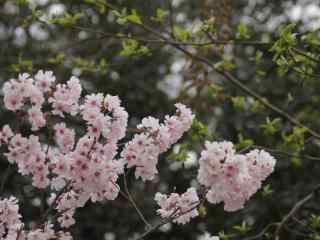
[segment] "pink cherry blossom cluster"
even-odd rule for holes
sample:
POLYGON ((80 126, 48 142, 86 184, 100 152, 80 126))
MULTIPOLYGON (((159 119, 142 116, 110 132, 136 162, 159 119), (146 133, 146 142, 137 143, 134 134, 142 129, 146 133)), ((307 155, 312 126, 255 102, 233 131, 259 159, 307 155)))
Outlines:
POLYGON ((19 207, 15 198, 12 197, 8 199, 0 199, 0 239, 4 239, 6 240, 13 239, 17 239, 18 233, 18 232, 22 227, 23 229, 23 225, 20 219, 21 219, 21 215, 19 213, 19 207))
POLYGON ((151 117, 143 119, 137 130, 142 132, 136 135, 124 148, 118 160, 118 141, 125 136, 127 127, 128 115, 117 96, 105 95, 100 93, 82 96, 82 89, 79 79, 72 77, 65 83, 55 84, 56 78, 51 71, 45 72, 41 70, 33 78, 28 74, 20 74, 17 79, 12 79, 3 86, 4 105, 8 110, 19 113, 18 116, 26 116, 32 131, 36 132, 45 126, 48 130, 47 136, 48 141, 41 143, 39 137, 33 134, 29 136, 23 136, 19 133, 14 133, 8 125, 4 125, 0 133, 0 143, 7 146, 6 156, 9 162, 17 164, 20 174, 32 176, 32 183, 35 187, 42 188, 48 187, 57 191, 65 190, 60 196, 52 195, 51 200, 60 214, 58 220, 62 227, 68 227, 75 223, 73 216, 76 208, 83 207, 88 200, 94 201, 113 200, 118 196, 119 188, 117 182, 119 175, 123 173, 125 164, 129 167, 136 166, 136 176, 141 177, 145 180, 154 178, 159 154, 165 151, 182 137, 183 133, 190 128, 193 120, 192 112, 182 104, 176 104, 177 110, 176 114, 172 116, 166 116, 163 124, 151 117), (69 114, 84 124, 84 129, 78 131, 67 125, 65 114, 69 114), (130 157, 138 159, 130 162, 130 157), (80 131, 84 131, 83 135, 79 136, 80 131))
MULTIPOLYGON (((35 187, 41 188, 45 188, 50 182, 48 178, 49 171, 49 167, 46 161, 46 154, 42 146, 39 141, 39 137, 34 135, 30 135, 29 138, 24 137, 20 134, 13 135, 8 144, 8 153, 4 154, 7 158, 10 163, 17 163, 19 171, 22 175, 32 175, 32 182, 35 187)), ((6 125, 4 128, 8 128, 6 125)))
POLYGON ((123 173, 123 164, 121 161, 114 159, 117 152, 117 145, 111 142, 103 144, 96 141, 94 137, 87 135, 81 138, 80 138, 74 151, 64 154, 60 151, 55 150, 49 151, 49 157, 51 164, 51 169, 56 177, 52 181, 52 186, 57 189, 61 189, 67 184, 65 180, 72 182, 72 191, 67 192, 58 199, 58 203, 57 210, 63 214, 60 219, 61 225, 67 227, 74 223, 72 216, 76 208, 84 206, 87 200, 91 199, 91 201, 114 200, 118 195, 119 191, 119 187, 116 183, 119 175, 123 173))
POLYGON ((190 219, 195 217, 199 215, 197 208, 199 204, 199 198, 195 189, 196 188, 189 188, 186 192, 180 195, 176 193, 172 193, 168 196, 164 194, 158 193, 155 196, 155 200, 160 207, 157 211, 161 216, 163 218, 172 218, 175 223, 181 224, 185 224, 190 221, 190 219))
MULTIPOLYGON (((119 176, 124 173, 125 168, 135 168, 135 177, 144 180, 153 180, 158 172, 157 165, 160 154, 165 152, 183 136, 191 127, 194 117, 190 109, 180 103, 176 104, 176 113, 171 116, 166 115, 162 124, 157 118, 145 117, 137 127, 137 134, 119 150, 119 141, 125 137, 127 128, 128 114, 122 106, 119 97, 99 93, 82 96, 82 87, 78 78, 72 77, 65 83, 55 84, 56 78, 51 71, 39 71, 33 78, 28 74, 24 73, 4 84, 3 91, 5 108, 16 113, 20 121, 28 121, 32 134, 25 136, 11 129, 9 125, 4 125, 0 131, 0 146, 4 146, 6 150, 4 154, 11 164, 17 164, 20 174, 31 176, 33 186, 43 189, 47 187, 53 190, 49 202, 58 211, 57 220, 62 228, 68 228, 76 222, 73 216, 77 208, 83 207, 90 199, 92 202, 116 199, 121 189, 117 183, 119 176), (67 120, 71 115, 79 123, 75 129, 67 120)), ((244 203, 261 187, 261 183, 273 170, 276 161, 270 154, 262 150, 254 150, 246 154, 236 154, 232 142, 206 142, 206 149, 201 153, 198 181, 208 189, 205 196, 210 203, 224 202, 226 211, 234 211, 243 207, 244 203)), ((47 222, 42 228, 25 231, 18 212, 17 199, 11 198, 0 201, 0 239, 10 240, 15 239, 23 240, 40 239, 71 239, 70 233, 61 232, 55 233, 51 224, 47 222)), ((185 224, 198 215, 197 207, 200 201, 195 188, 190 188, 181 195, 174 193, 168 195, 157 193, 155 199, 160 208, 157 212, 164 218, 172 218, 173 222, 185 224)))
POLYGON ((131 141, 127 143, 121 154, 122 159, 127 164, 128 168, 136 167, 135 174, 136 178, 140 177, 144 180, 152 180, 158 172, 156 165, 157 165, 159 155, 169 149, 171 145, 177 142, 186 131, 190 129, 194 116, 190 110, 181 104, 176 104, 177 111, 175 116, 166 116, 163 124, 159 123, 159 120, 152 117, 144 118, 138 128, 142 132, 135 135, 131 141))
POLYGON ((271 155, 263 150, 253 150, 246 154, 236 154, 232 143, 224 141, 222 142, 206 142, 205 147, 207 148, 201 153, 201 157, 199 161, 200 165, 198 176, 198 181, 210 190, 206 195, 206 197, 209 202, 215 204, 222 202, 224 202, 224 209, 227 211, 234 211, 243 208, 244 204, 261 186, 261 182, 264 180, 273 172, 276 161, 271 155))
POLYGON ((45 102, 45 94, 51 90, 51 85, 55 82, 55 78, 51 71, 44 72, 41 70, 35 75, 34 79, 30 77, 30 75, 26 73, 19 75, 18 79, 12 79, 4 84, 3 90, 4 94, 4 104, 7 109, 16 112, 23 109, 27 112, 29 120, 31 124, 31 128, 34 132, 45 126, 46 122, 45 117, 42 111, 42 106, 45 102))
POLYGON ((55 232, 53 229, 53 225, 49 223, 45 223, 42 228, 36 228, 28 231, 24 229, 24 225, 21 220, 21 216, 19 213, 19 208, 17 199, 10 197, 12 198, 0 200, 0 240, 33 240, 37 239, 46 240, 56 239, 65 240, 72 240, 70 233, 61 231, 55 232))
POLYGON ((78 79, 73 77, 64 84, 53 85, 56 79, 52 72, 44 72, 40 70, 33 79, 29 74, 20 74, 18 79, 12 79, 3 86, 5 107, 10 111, 28 113, 28 121, 30 122, 32 131, 36 131, 45 126, 52 129, 48 134, 49 142, 41 144, 38 136, 32 135, 25 137, 19 133, 15 134, 8 125, 4 126, 0 133, 0 143, 7 146, 8 151, 5 155, 10 163, 17 163, 20 174, 32 176, 32 182, 35 187, 42 188, 49 186, 56 190, 60 190, 70 182, 69 191, 56 200, 57 209, 61 214, 59 219, 62 226, 69 226, 74 222, 72 218, 75 208, 83 206, 89 198, 93 201, 112 200, 117 197, 119 190, 117 183, 118 176, 123 172, 123 162, 115 159, 118 149, 118 141, 125 136, 128 116, 118 97, 109 95, 95 94, 84 96, 84 103, 80 105, 82 88, 78 79), (66 114, 82 119, 86 124, 85 134, 77 140, 75 129, 70 128, 66 125, 65 118, 66 114), (42 112, 44 105, 47 112, 42 112))

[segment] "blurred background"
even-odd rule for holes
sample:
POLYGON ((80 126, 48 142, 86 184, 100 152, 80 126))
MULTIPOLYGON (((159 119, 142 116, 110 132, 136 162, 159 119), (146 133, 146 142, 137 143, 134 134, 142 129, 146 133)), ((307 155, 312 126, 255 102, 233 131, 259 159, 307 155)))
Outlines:
MULTIPOLYGON (((256 145, 271 149, 278 160, 276 171, 266 181, 263 188, 247 203, 245 208, 234 213, 223 212, 223 205, 206 205, 202 207, 202 215, 183 227, 169 223, 146 239, 162 239, 179 240, 204 239, 205 232, 215 235, 224 232, 226 239, 245 239, 258 233, 268 224, 279 221, 301 197, 305 196, 319 182, 320 172, 318 160, 320 143, 273 112, 267 109, 206 67, 189 59, 181 53, 163 44, 146 43, 148 54, 129 54, 124 51, 127 43, 113 36, 130 33, 148 39, 153 37, 134 25, 119 25, 111 11, 98 1, 54 0, 0 0, 0 84, 22 72, 36 73, 40 69, 53 70, 59 82, 67 81, 71 75, 79 76, 87 93, 100 92, 118 95, 129 113, 131 127, 135 127, 143 117, 151 115, 163 119, 165 115, 174 113, 174 103, 181 102, 190 106, 196 115, 197 121, 193 128, 172 150, 161 156, 159 163, 159 175, 154 181, 145 183, 136 180, 130 171, 128 177, 130 190, 147 219, 152 222, 157 219, 155 212, 157 207, 152 198, 156 192, 183 192, 191 185, 196 187, 197 160, 205 140, 229 140, 235 142, 239 151, 251 145, 256 145), (67 12, 72 16, 81 16, 74 26, 48 23, 39 16, 53 17, 66 16, 67 12), (314 160, 306 159, 304 155, 315 156, 314 160), (114 34, 108 37, 100 32, 114 34)), ((317 54, 320 48, 318 30, 320 26, 320 1, 315 0, 287 1, 250 0, 246 1, 218 0, 110 0, 109 2, 120 8, 136 9, 145 23, 160 32, 166 32, 174 24, 177 34, 196 34, 203 21, 215 28, 217 38, 226 41, 236 38, 238 33, 245 34, 258 44, 225 44, 196 49, 198 53, 205 56, 215 63, 220 64, 222 54, 226 64, 230 62, 230 70, 245 84, 313 129, 320 130, 320 80, 317 74, 318 64, 312 66, 315 70, 310 74, 303 74, 294 68, 284 71, 273 59, 269 44, 279 36, 281 26, 294 23, 297 34, 308 34, 310 44, 301 47, 317 54), (151 20, 158 8, 170 14, 160 23, 151 20)), ((94 204, 90 203, 76 213, 77 224, 70 229, 75 239, 110 240, 132 239, 144 230, 144 224, 125 198, 119 196, 117 200, 94 204)), ((0 161, 0 178, 8 180, 2 181, 0 197, 14 195, 19 197, 24 220, 31 226, 47 206, 44 200, 49 196, 30 186, 30 179, 20 176, 2 155, 0 161)), ((303 223, 290 222, 284 232, 285 239, 312 239, 319 229, 316 225, 309 229, 300 225, 312 223, 319 213, 319 201, 313 200, 297 216, 303 223)), ((14 116, 4 110, 1 102, 0 109, 0 122, 15 124, 14 116)), ((127 139, 132 137, 129 133, 127 139)))

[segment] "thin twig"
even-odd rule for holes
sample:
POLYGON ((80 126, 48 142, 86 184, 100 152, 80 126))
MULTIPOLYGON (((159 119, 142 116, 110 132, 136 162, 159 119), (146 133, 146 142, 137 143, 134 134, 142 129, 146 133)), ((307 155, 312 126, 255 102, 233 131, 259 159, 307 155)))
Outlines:
POLYGON ((280 234, 285 224, 300 210, 300 208, 313 198, 320 188, 320 185, 318 185, 313 191, 303 198, 296 203, 287 215, 285 215, 285 216, 278 225, 275 231, 275 240, 279 240, 280 238, 280 234))
POLYGON ((177 213, 180 209, 179 208, 175 209, 171 215, 167 218, 163 219, 157 224, 153 226, 143 233, 137 238, 134 240, 141 240, 148 235, 158 229, 162 226, 190 212, 199 207, 202 203, 202 201, 198 201, 200 202, 193 207, 188 210, 188 211, 177 214, 177 213))
POLYGON ((130 201, 128 196, 124 193, 116 183, 111 180, 110 181, 118 190, 121 196, 125 198, 126 200, 130 201))
POLYGON ((222 70, 216 68, 212 62, 208 59, 204 57, 194 54, 182 47, 178 44, 172 43, 169 39, 158 32, 149 27, 150 26, 136 24, 145 30, 164 40, 170 45, 184 53, 191 58, 200 62, 201 62, 214 70, 219 74, 236 86, 244 92, 251 96, 261 103, 261 104, 285 118, 290 122, 295 125, 304 128, 309 134, 318 139, 320 139, 320 134, 310 128, 302 123, 297 119, 275 105, 271 103, 265 98, 261 96, 255 91, 250 88, 241 82, 237 77, 233 75, 229 72, 222 70))
POLYGON ((132 205, 138 214, 141 219, 145 224, 148 228, 151 228, 151 224, 148 222, 140 209, 137 205, 129 190, 125 172, 124 170, 123 176, 125 192, 126 192, 129 200, 132 205))
POLYGON ((319 64, 320 63, 320 59, 314 57, 308 54, 302 50, 301 50, 297 48, 291 48, 293 51, 300 55, 305 57, 306 58, 307 58, 312 61, 319 64))
POLYGON ((0 193, 1 195, 4 191, 4 188, 7 181, 11 173, 11 165, 9 165, 3 175, 1 180, 0 193))
POLYGON ((169 217, 161 220, 159 223, 152 226, 146 231, 137 237, 135 240, 141 240, 148 235, 158 229, 162 226, 188 213, 199 207, 204 202, 206 198, 205 198, 207 190, 206 189, 203 195, 202 193, 202 198, 198 201, 190 204, 192 205, 197 204, 186 211, 181 213, 180 211, 179 213, 180 208, 175 209, 169 217))
MULTIPOLYGON (((294 125, 305 128, 307 132, 315 138, 320 139, 320 134, 310 128, 302 123, 298 120, 286 112, 275 105, 271 103, 266 99, 244 84, 235 76, 230 73, 223 70, 217 69, 211 61, 204 57, 202 57, 192 53, 181 46, 189 45, 194 46, 203 46, 215 44, 230 44, 253 45, 268 45, 272 44, 271 42, 251 41, 223 41, 217 40, 204 43, 182 42, 176 41, 169 38, 156 31, 150 27, 146 25, 132 22, 133 24, 158 37, 160 39, 136 39, 136 40, 145 42, 166 44, 170 45, 184 53, 191 58, 198 61, 203 63, 211 68, 228 80, 233 84, 239 88, 244 92, 253 97, 263 105, 285 118, 294 125)), ((106 37, 127 38, 134 38, 131 36, 117 35, 94 30, 87 28, 76 26, 71 27, 80 30, 84 30, 99 34, 105 35, 106 37)), ((118 10, 116 7, 109 3, 105 2, 105 6, 113 10, 118 10)), ((39 20, 39 21, 43 22, 47 24, 45 21, 39 20)))
POLYGON ((171 37, 174 38, 175 38, 174 33, 174 11, 173 7, 172 2, 173 1, 169 0, 166 2, 168 3, 169 17, 169 21, 170 29, 171 37))
POLYGON ((275 154, 282 155, 290 157, 302 158, 305 159, 317 161, 320 161, 320 157, 318 157, 302 154, 296 154, 280 150, 257 145, 251 145, 247 147, 244 149, 240 151, 243 152, 251 148, 255 148, 262 149, 275 154))
POLYGON ((262 231, 257 234, 253 236, 242 239, 243 240, 252 240, 262 238, 271 227, 276 226, 280 223, 271 223, 267 225, 262 229, 262 231))
POLYGON ((57 202, 62 195, 63 194, 68 191, 71 184, 71 181, 68 181, 65 186, 61 189, 60 190, 57 194, 47 210, 44 213, 41 218, 41 221, 45 221, 47 217, 48 217, 50 213, 54 208, 55 207, 57 202))

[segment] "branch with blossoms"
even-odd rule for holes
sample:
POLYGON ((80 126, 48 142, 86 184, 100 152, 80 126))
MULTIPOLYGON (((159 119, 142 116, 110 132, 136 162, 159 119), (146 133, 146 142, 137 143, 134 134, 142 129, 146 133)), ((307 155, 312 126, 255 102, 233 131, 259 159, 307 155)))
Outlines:
POLYGON ((156 193, 154 198, 159 208, 157 212, 164 220, 158 225, 150 226, 135 202, 129 191, 125 174, 126 169, 134 169, 135 178, 146 182, 152 180, 158 175, 158 160, 160 155, 170 149, 191 127, 194 116, 188 107, 180 103, 176 104, 176 114, 165 116, 163 123, 151 116, 142 119, 133 138, 120 148, 119 141, 125 137, 127 129, 128 114, 122 106, 119 97, 99 93, 83 95, 80 80, 73 76, 65 84, 55 84, 56 78, 52 72, 39 70, 33 77, 25 73, 5 83, 3 87, 5 109, 24 117, 20 120, 30 125, 30 134, 26 135, 8 125, 3 125, 0 134, 0 143, 7 150, 3 153, 10 164, 16 164, 21 175, 32 178, 32 186, 52 192, 49 200, 51 204, 41 219, 44 223, 38 225, 32 229, 26 229, 19 213, 18 199, 11 197, 0 200, 0 238, 6 240, 12 239, 29 240, 36 238, 45 239, 73 239, 67 230, 77 222, 74 216, 77 209, 85 206, 88 201, 95 202, 115 200, 122 193, 131 203, 141 218, 149 228, 140 238, 144 237, 168 221, 179 224, 185 224, 199 215, 198 206, 206 200, 212 204, 224 203, 224 211, 235 211, 243 208, 245 203, 260 188, 263 181, 273 172, 276 161, 267 151, 255 149, 247 153, 236 153, 233 144, 227 141, 217 142, 206 142, 200 158, 197 179, 200 185, 207 189, 200 200, 197 188, 191 187, 183 194, 174 193, 168 194, 156 193), (67 116, 73 118, 82 123, 81 128, 72 128, 67 116), (117 183, 120 175, 124 176, 125 194, 117 183), (49 215, 53 210, 57 212, 52 220, 49 215), (43 139, 42 130, 47 131, 43 139))

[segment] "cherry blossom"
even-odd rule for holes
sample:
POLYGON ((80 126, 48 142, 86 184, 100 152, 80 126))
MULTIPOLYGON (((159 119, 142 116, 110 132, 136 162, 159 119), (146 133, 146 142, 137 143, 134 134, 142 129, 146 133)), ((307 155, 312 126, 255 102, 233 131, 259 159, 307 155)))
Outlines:
POLYGON ((73 76, 72 76, 69 81, 68 80, 66 84, 59 84, 57 85, 52 97, 51 96, 48 100, 52 105, 53 109, 52 113, 55 115, 59 115, 60 117, 64 117, 64 113, 67 113, 72 115, 73 116, 77 114, 79 110, 79 100, 81 96, 82 88, 79 79, 73 76))
POLYGON ((48 92, 52 89, 51 88, 52 84, 56 81, 56 77, 54 76, 52 71, 47 71, 39 70, 37 74, 36 74, 34 78, 35 78, 36 85, 43 93, 48 92))
POLYGON ((168 150, 170 146, 178 141, 182 136, 192 125, 193 117, 191 110, 181 104, 176 104, 177 111, 175 115, 171 116, 166 116, 163 124, 159 123, 159 120, 152 117, 147 117, 141 120, 143 121, 137 126, 141 133, 135 135, 131 141, 127 143, 121 154, 123 161, 126 162, 129 168, 136 167, 135 174, 136 178, 140 177, 144 180, 152 180, 158 172, 156 167, 158 160, 160 154, 168 150))
POLYGON ((17 239, 18 233, 23 227, 23 223, 21 221, 21 216, 19 213, 19 208, 17 199, 13 197, 8 198, 10 199, 0 199, 0 239, 6 240, 17 239))
POLYGON ((175 223, 181 224, 185 224, 190 221, 191 218, 198 216, 198 211, 196 207, 199 203, 199 198, 195 189, 190 187, 186 192, 180 195, 176 193, 171 193, 169 196, 165 194, 157 193, 155 196, 155 200, 160 207, 157 211, 161 216, 163 218, 172 218, 175 223))
MULTIPOLYGON (((10 164, 16 164, 20 174, 31 177, 33 186, 41 189, 47 188, 52 192, 48 202, 57 213, 57 222, 60 228, 68 228, 76 223, 74 216, 77 209, 85 206, 88 201, 97 202, 116 199, 121 191, 117 181, 127 168, 135 168, 135 177, 144 181, 153 180, 158 173, 157 167, 159 156, 180 140, 185 132, 190 129, 194 116, 189 108, 177 102, 175 114, 165 116, 163 122, 151 116, 143 118, 131 140, 127 142, 118 142, 126 136, 128 120, 128 113, 122 105, 119 97, 100 93, 83 95, 80 80, 73 76, 65 83, 55 84, 56 78, 52 71, 39 70, 34 77, 26 73, 19 75, 17 79, 12 79, 3 85, 4 105, 7 110, 16 113, 30 124, 32 134, 25 135, 7 125, 3 126, 0 132, 0 144, 6 149, 4 154, 10 164), (70 118, 77 122, 75 129, 72 121, 68 122, 70 118)), ((207 190, 205 196, 208 202, 215 204, 223 202, 225 211, 234 211, 242 208, 247 200, 260 188, 262 183, 273 171, 276 160, 264 150, 253 150, 246 154, 237 154, 231 142, 222 142, 206 142, 199 161, 198 180, 207 190)), ((43 223, 41 228, 26 230, 20 219, 18 203, 14 197, 0 200, 0 239, 9 240, 59 239, 68 240, 73 239, 68 232, 54 231, 55 226, 48 222, 43 223)), ((201 201, 195 188, 189 188, 185 193, 155 194, 155 200, 160 208, 156 212, 163 218, 167 218, 178 224, 185 224, 198 215, 197 207, 201 201)))
POLYGON ((19 209, 18 200, 13 197, 8 199, 4 199, 0 200, 0 239, 3 240, 36 240, 34 239, 45 240, 57 239, 66 240, 73 240, 69 232, 60 231, 56 232, 53 229, 53 225, 49 223, 50 222, 45 223, 43 227, 29 230, 25 229, 23 224, 21 220, 22 216, 19 213, 19 209))
POLYGON ((235 151, 231 142, 205 142, 206 149, 201 153, 201 157, 199 161, 200 165, 198 173, 198 179, 200 183, 209 188, 209 190, 206 196, 209 202, 215 204, 222 202, 224 202, 224 209, 227 211, 235 211, 242 208, 247 200, 261 187, 261 182, 265 180, 273 171, 276 160, 268 153, 264 151, 254 150, 246 154, 235 154, 235 151))

